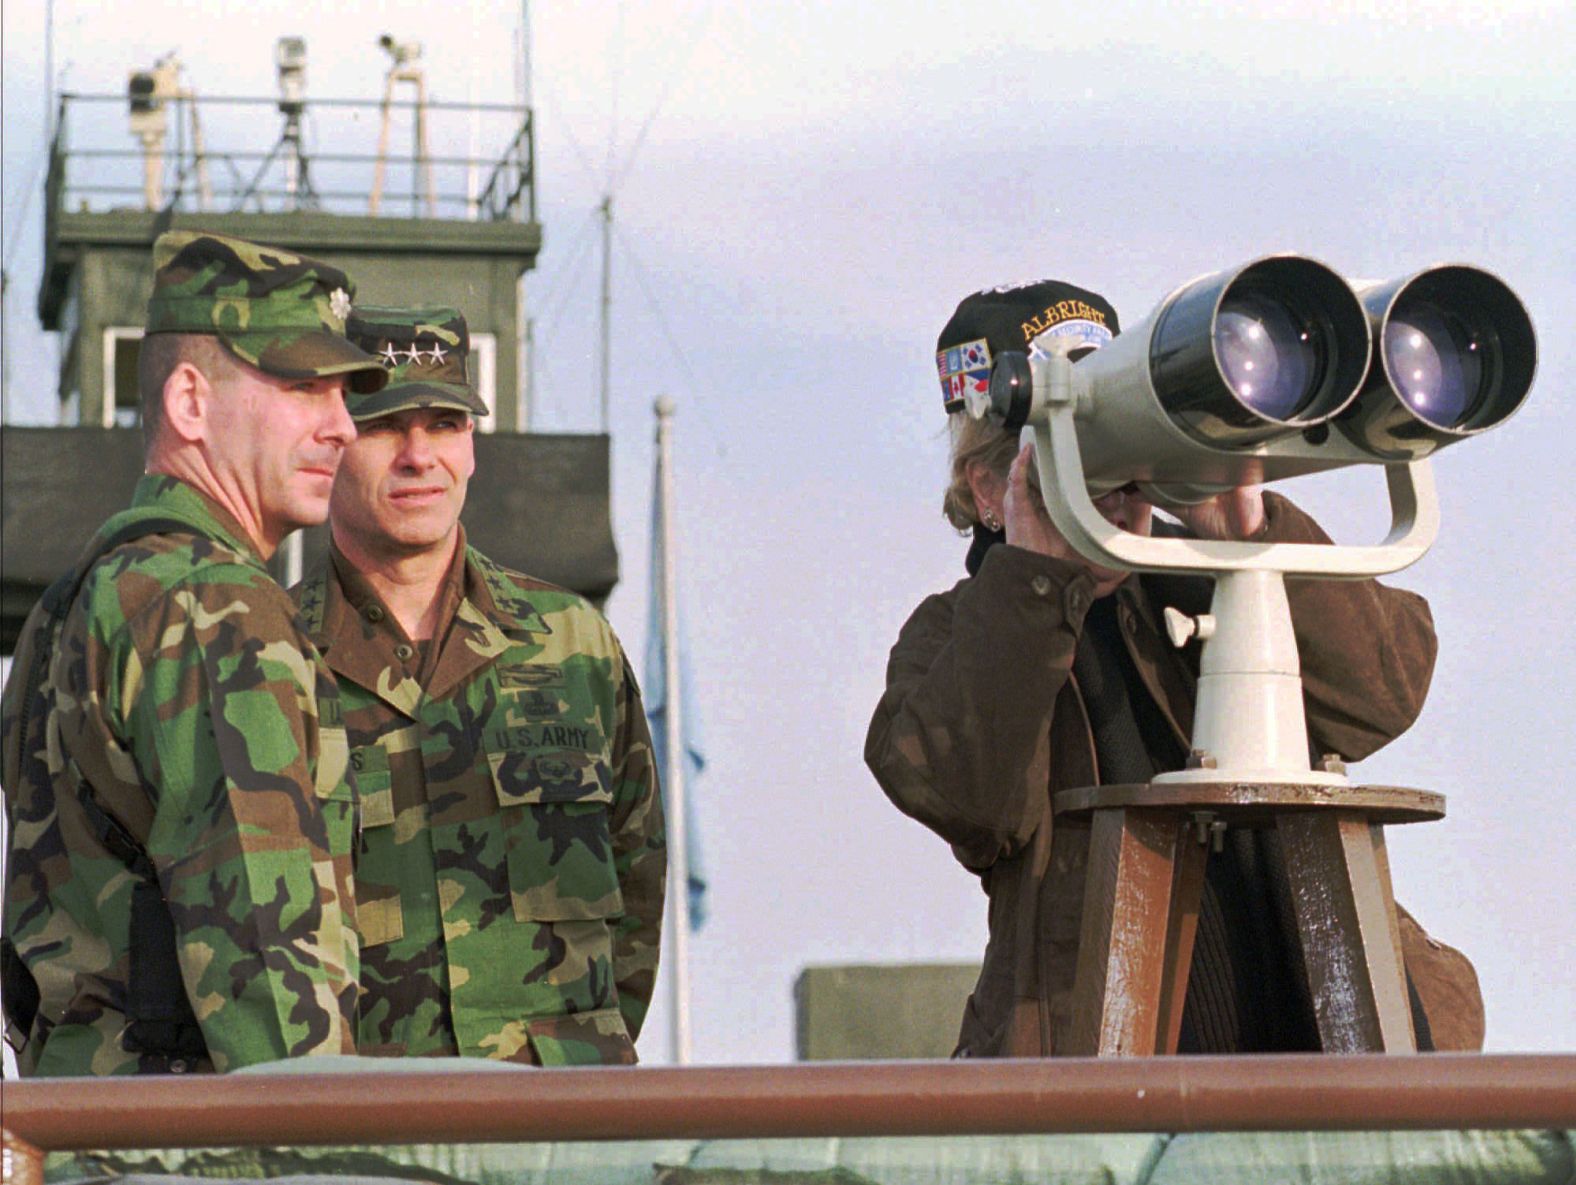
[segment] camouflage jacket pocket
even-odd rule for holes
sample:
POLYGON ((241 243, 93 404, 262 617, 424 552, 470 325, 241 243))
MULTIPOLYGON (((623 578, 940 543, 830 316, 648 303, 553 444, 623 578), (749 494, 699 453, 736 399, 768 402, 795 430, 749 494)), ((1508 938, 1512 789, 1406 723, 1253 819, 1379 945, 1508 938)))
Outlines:
POLYGON ((320 724, 318 731, 318 752, 314 786, 326 827, 330 855, 336 859, 352 859, 357 840, 358 801, 355 782, 350 767, 350 754, 347 733, 342 725, 320 724))
POLYGON ((622 1015, 617 1006, 592 1011, 529 1019, 527 1027, 533 1059, 542 1066, 603 1065, 634 1064, 637 1058, 622 1015))
POLYGON ((487 757, 504 823, 508 873, 513 909, 516 919, 535 922, 604 919, 622 916, 623 904, 613 858, 610 827, 611 775, 607 763, 598 753, 563 749, 539 750, 489 746, 487 757))
POLYGON ((344 725, 321 722, 318 728, 318 749, 314 788, 319 799, 347 799, 353 797, 349 781, 350 753, 347 733, 344 725))
POLYGON ((389 757, 385 750, 375 744, 354 748, 349 755, 349 765, 354 772, 361 808, 361 825, 363 830, 392 825, 395 821, 395 813, 389 757))
POLYGON ((404 936, 404 921, 400 882, 391 867, 402 867, 388 847, 394 842, 392 833, 384 829, 392 827, 396 819, 389 754, 377 744, 355 747, 350 753, 349 762, 355 777, 360 808, 360 847, 361 863, 356 873, 357 922, 363 949, 395 942, 404 936))

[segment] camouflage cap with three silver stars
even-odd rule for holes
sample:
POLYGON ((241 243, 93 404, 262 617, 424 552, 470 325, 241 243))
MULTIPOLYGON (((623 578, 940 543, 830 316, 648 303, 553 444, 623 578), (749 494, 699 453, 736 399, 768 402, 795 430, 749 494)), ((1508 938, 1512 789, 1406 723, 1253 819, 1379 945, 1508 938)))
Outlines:
POLYGON ((346 404, 353 419, 360 421, 414 407, 445 407, 485 416, 489 411, 467 376, 469 337, 465 319, 456 309, 438 306, 405 308, 357 305, 347 319, 347 333, 357 345, 379 359, 389 372, 388 386, 374 394, 349 398, 346 404))
POLYGON ((160 235, 153 246, 154 286, 147 307, 146 333, 213 334, 239 359, 274 377, 296 379, 345 375, 352 391, 371 393, 388 381, 384 367, 345 337, 345 321, 351 309, 355 286, 341 269, 288 251, 206 231, 174 231, 160 235))

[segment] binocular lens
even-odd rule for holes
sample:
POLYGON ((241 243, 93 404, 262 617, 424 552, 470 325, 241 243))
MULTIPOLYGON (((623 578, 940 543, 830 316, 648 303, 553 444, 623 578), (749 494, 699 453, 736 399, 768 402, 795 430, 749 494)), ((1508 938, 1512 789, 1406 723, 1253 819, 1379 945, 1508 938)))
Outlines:
POLYGON ((1429 302, 1402 303, 1383 328, 1383 345, 1386 366, 1399 397, 1414 414, 1437 427, 1454 428, 1466 421, 1477 408, 1483 388, 1483 354, 1475 337, 1460 318, 1429 302))
POLYGON ((1339 274, 1307 257, 1284 255, 1263 258, 1240 268, 1206 276, 1174 292, 1157 311, 1148 342, 1151 388, 1171 423, 1205 446, 1226 449, 1248 448, 1293 429, 1305 429, 1334 417, 1355 395, 1368 368, 1371 334, 1364 308, 1339 274))
POLYGON ((1469 265, 1442 264, 1402 278, 1365 286, 1361 297, 1380 349, 1359 397, 1337 420, 1338 429, 1361 447, 1386 461, 1417 459, 1459 439, 1493 428, 1514 413, 1529 392, 1536 366, 1536 342, 1532 323, 1520 299, 1495 275, 1469 265))
POLYGON ((1260 294, 1229 295, 1220 308, 1214 326, 1214 345, 1224 379, 1239 399, 1254 411, 1276 420, 1289 420, 1299 412, 1318 386, 1323 371, 1313 332, 1285 303, 1260 294))

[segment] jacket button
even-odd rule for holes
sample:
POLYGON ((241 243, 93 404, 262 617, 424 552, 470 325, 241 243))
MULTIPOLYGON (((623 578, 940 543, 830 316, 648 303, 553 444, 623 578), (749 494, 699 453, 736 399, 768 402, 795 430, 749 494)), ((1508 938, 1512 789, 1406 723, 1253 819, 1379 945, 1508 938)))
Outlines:
POLYGON ((1064 613, 1069 618, 1081 616, 1088 607, 1088 595, 1085 589, 1080 585, 1075 584, 1067 588, 1064 599, 1064 613))
POLYGON ((384 611, 379 605, 368 605, 364 611, 364 615, 367 620, 374 623, 379 622, 385 617, 384 611))
POLYGON ((1031 587, 1035 594, 1043 597, 1049 593, 1051 586, 1049 578, 1042 574, 1034 577, 1031 582, 1031 587))
POLYGON ((395 647, 394 653, 399 660, 404 661, 408 661, 415 653, 413 647, 405 643, 401 643, 395 647))

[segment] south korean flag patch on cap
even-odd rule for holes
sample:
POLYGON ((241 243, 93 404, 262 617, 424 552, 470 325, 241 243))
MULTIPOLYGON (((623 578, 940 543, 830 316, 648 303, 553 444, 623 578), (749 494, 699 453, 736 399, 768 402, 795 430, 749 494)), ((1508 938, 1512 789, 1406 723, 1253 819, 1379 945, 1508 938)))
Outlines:
POLYGON ((988 394, 992 360, 990 347, 983 338, 938 351, 936 356, 938 373, 943 395, 944 410, 949 413, 962 410, 968 393, 988 394))

